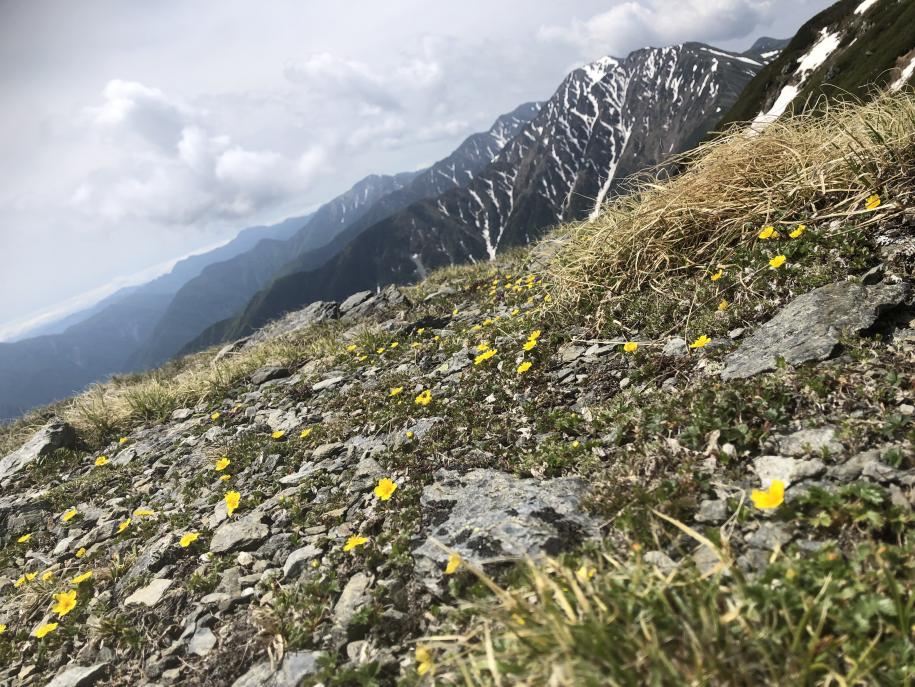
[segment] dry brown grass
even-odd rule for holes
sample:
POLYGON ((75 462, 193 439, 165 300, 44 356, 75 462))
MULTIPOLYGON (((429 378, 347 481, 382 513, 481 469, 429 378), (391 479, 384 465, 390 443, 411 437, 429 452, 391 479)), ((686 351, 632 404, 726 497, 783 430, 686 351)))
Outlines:
POLYGON ((561 301, 572 308, 583 303, 597 309, 596 320, 629 296, 647 289, 667 293, 672 280, 683 276, 711 273, 765 225, 784 226, 800 222, 822 224, 855 218, 858 229, 870 223, 870 212, 864 208, 865 198, 877 192, 884 201, 880 215, 883 220, 901 209, 912 193, 910 173, 915 162, 915 96, 910 92, 880 97, 866 105, 834 105, 822 112, 779 120, 759 135, 751 136, 738 127, 680 158, 685 171, 671 180, 636 183, 632 193, 609 204, 597 219, 571 227, 571 239, 553 262, 550 272, 561 301))

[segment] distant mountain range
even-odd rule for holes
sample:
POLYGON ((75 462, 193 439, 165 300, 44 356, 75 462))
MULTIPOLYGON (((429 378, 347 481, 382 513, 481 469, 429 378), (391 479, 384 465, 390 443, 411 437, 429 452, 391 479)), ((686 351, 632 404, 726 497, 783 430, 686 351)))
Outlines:
POLYGON ((686 149, 705 136, 764 65, 763 57, 729 53, 696 42, 677 46, 637 50, 624 59, 606 57, 570 73, 540 111, 473 179, 440 195, 417 201, 370 226, 365 221, 339 237, 353 239, 330 259, 319 264, 306 255, 298 263, 304 269, 278 278, 256 296, 236 318, 215 325, 185 348, 185 353, 250 333, 274 318, 316 300, 342 299, 355 291, 421 279, 428 270, 455 263, 492 258, 500 248, 532 242, 547 228, 564 220, 588 218, 626 177, 686 149))

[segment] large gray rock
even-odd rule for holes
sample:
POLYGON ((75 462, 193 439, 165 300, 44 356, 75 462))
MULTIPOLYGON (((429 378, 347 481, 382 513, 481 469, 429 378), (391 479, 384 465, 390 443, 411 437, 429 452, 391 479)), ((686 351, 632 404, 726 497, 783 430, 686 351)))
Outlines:
POLYGON ((94 684, 105 675, 110 667, 109 663, 100 663, 89 666, 70 666, 66 668, 47 683, 45 687, 89 687, 94 684))
POLYGON ((586 539, 599 537, 598 524, 582 510, 582 501, 588 490, 586 481, 576 478, 563 478, 548 480, 523 479, 492 469, 476 469, 463 474, 451 471, 440 471, 435 482, 424 489, 421 501, 426 538, 414 552, 419 576, 434 584, 451 551, 455 551, 464 559, 478 566, 527 556, 554 555, 586 539))
POLYGON ((334 633, 341 644, 348 639, 353 622, 357 614, 370 600, 368 592, 371 582, 370 578, 364 573, 358 571, 348 581, 334 607, 333 614, 334 633))
POLYGON ((169 579, 153 579, 148 585, 137 590, 124 601, 124 605, 144 605, 148 607, 154 607, 162 598, 173 582, 169 579))
POLYGON ((790 456, 801 456, 807 454, 820 454, 825 451, 830 455, 839 455, 843 450, 843 446, 835 438, 836 432, 834 427, 827 426, 819 428, 805 429, 783 436, 776 436, 776 440, 780 454, 790 456))
POLYGON ((219 526, 215 532, 210 544, 210 551, 214 553, 221 553, 244 550, 255 547, 265 540, 269 534, 269 527, 260 520, 262 514, 258 513, 236 520, 228 520, 219 526))
POLYGON ((244 675, 235 680, 230 687, 299 687, 305 678, 316 673, 319 667, 318 662, 323 654, 319 652, 305 651, 286 653, 279 666, 273 666, 268 662, 263 662, 255 665, 244 675))
POLYGON ((283 566, 283 581, 289 581, 299 577, 306 568, 310 561, 321 556, 323 552, 321 549, 313 544, 310 544, 298 549, 289 554, 283 566))
POLYGON ((73 428, 67 423, 59 419, 53 418, 25 443, 22 447, 0 460, 0 484, 6 483, 8 479, 30 464, 60 448, 72 448, 76 440, 76 434, 73 428))
POLYGON ((724 359, 725 367, 721 374, 723 379, 745 378, 776 368, 778 356, 792 365, 828 359, 834 352, 843 333, 856 334, 872 326, 884 310, 903 303, 909 292, 909 284, 881 284, 868 286, 847 282, 840 282, 820 287, 797 298, 745 340, 737 350, 724 359))
POLYGON ((781 480, 786 488, 795 483, 803 480, 821 475, 825 472, 826 468, 823 462, 817 459, 803 460, 780 456, 760 456, 753 460, 753 468, 764 487, 768 487, 773 480, 781 480))

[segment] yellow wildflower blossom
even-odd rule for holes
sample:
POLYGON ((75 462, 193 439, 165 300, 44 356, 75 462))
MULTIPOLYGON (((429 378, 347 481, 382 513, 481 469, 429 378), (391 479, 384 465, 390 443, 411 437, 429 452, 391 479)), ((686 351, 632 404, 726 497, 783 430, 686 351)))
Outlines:
POLYGON ((751 494, 751 499, 755 506, 760 509, 773 509, 778 507, 784 500, 784 482, 780 480, 773 480, 767 490, 753 490, 751 494))
POLYGON ((456 553, 450 553, 444 572, 445 575, 452 575, 459 569, 463 562, 461 556, 456 553))
POLYGON ((347 352, 353 352, 357 350, 357 345, 355 344, 351 344, 346 347, 347 352))
POLYGON ((482 342, 476 346, 476 350, 479 352, 484 352, 490 348, 489 344, 486 342, 482 342))
POLYGON ((623 346, 623 350, 628 353, 632 353, 638 350, 639 344, 633 341, 627 341, 623 346))
POLYGON ((770 259, 769 264, 772 269, 777 269, 783 265, 786 261, 786 256, 781 254, 770 259))
POLYGON ((76 558, 82 558, 86 555, 87 551, 86 551, 85 547, 80 547, 74 554, 76 558))
POLYGON ((758 237, 759 239, 766 240, 780 237, 779 232, 772 226, 770 225, 765 227, 759 232, 758 237))
POLYGON ((523 351, 529 351, 533 349, 533 348, 537 346, 537 340, 533 339, 528 339, 523 345, 523 351))
POLYGON ((722 299, 718 305, 717 309, 719 310, 717 311, 722 311, 726 310, 729 306, 730 305, 728 301, 724 299, 722 299))
POLYGON ((118 527, 118 532, 121 533, 125 531, 131 524, 131 519, 129 518, 119 524, 118 527))
POLYGON ((388 501, 399 486, 389 478, 381 478, 374 490, 374 494, 382 501, 388 501))
POLYGON ((119 445, 122 445, 128 442, 129 439, 127 437, 123 437, 123 436, 119 438, 119 445))
POLYGON ((224 470, 231 464, 231 460, 226 456, 225 456, 216 461, 214 467, 215 471, 220 472, 224 470))
POLYGON ((37 576, 37 572, 30 572, 25 574, 25 577, 28 582, 32 582, 37 576))
POLYGON ((277 441, 283 439, 285 436, 285 431, 281 430, 277 430, 271 433, 271 435, 272 439, 277 440, 277 441))
POLYGON ((55 574, 53 570, 46 570, 41 576, 41 580, 44 582, 49 582, 53 579, 55 574))
POLYGON ((389 397, 395 397, 398 395, 403 392, 404 387, 400 386, 398 387, 394 387, 390 388, 389 393, 389 397))
POLYGON ((416 396, 415 403, 421 405, 426 406, 430 404, 432 400, 432 395, 431 390, 426 389, 416 396))
POLYGON ((386 349, 384 348, 386 347, 380 347, 376 349, 376 353, 380 355, 384 353, 386 349))
POLYGON ((221 413, 217 411, 215 411, 211 414, 210 419, 215 422, 216 421, 221 417, 221 413))
POLYGON ((97 458, 96 458, 94 462, 95 466, 102 466, 108 463, 108 459, 106 455, 102 455, 97 458))
POLYGON ((77 594, 76 590, 69 591, 52 595, 56 603, 52 608, 51 611, 61 617, 65 616, 76 607, 76 598, 77 594))
POLYGON ((524 361, 518 365, 517 370, 517 374, 521 375, 528 371, 532 366, 532 361, 524 361))
POLYGON ((799 238, 806 230, 806 226, 803 224, 799 224, 794 230, 789 233, 789 237, 793 239, 799 238))
POLYGON ((497 349, 488 349, 475 357, 474 364, 478 365, 487 360, 491 358, 497 354, 497 349))
POLYGON ((141 508, 143 507, 137 509, 133 512, 133 516, 138 517, 151 517, 156 514, 154 510, 147 508, 141 508))
POLYGON ((199 537, 199 533, 195 532, 188 532, 183 535, 179 541, 179 545, 183 548, 187 548, 196 541, 199 537))
POLYGON ((224 497, 224 500, 226 505, 227 515, 231 516, 238 507, 240 503, 241 496, 238 491, 227 491, 224 497))
POLYGON ((415 658, 417 662, 417 674, 421 677, 427 674, 433 673, 435 669, 435 665, 432 659, 431 654, 427 648, 418 645, 415 651, 415 658))
POLYGON ((398 347, 399 346, 399 342, 395 341, 391 343, 389 347, 392 349, 394 349, 398 347))
POLYGON ((225 482, 231 479, 232 475, 230 474, 224 474, 219 477, 219 480, 225 482))
POLYGON ((718 271, 710 276, 710 280, 714 282, 719 280, 722 278, 723 274, 723 270, 719 269, 718 271))
POLYGON ((73 577, 71 580, 71 584, 74 586, 78 586, 82 583, 92 578, 93 574, 91 570, 81 574, 73 577))
POLYGON ((575 573, 576 577, 579 581, 583 583, 588 581, 594 577, 597 571, 594 567, 583 564, 575 573))
POLYGON ((68 522, 74 518, 78 513, 77 508, 71 508, 64 513, 62 517, 62 522, 68 522))
POLYGON ((17 540, 18 543, 25 543, 29 542, 32 536, 30 532, 19 537, 17 540))
POLYGON ((52 632, 54 632, 58 627, 58 623, 52 622, 41 626, 35 630, 34 635, 36 638, 41 639, 52 632))
POLYGON ((360 546, 365 545, 370 540, 364 536, 354 535, 349 537, 343 547, 343 552, 348 552, 360 546))
POLYGON ((6 624, 4 624, 0 623, 0 635, 3 635, 6 631, 7 627, 6 624))
POLYGON ((300 439, 305 439, 309 437, 313 431, 313 427, 302 429, 299 436, 300 439))
POLYGON ((21 575, 13 584, 14 588, 19 588, 23 586, 26 582, 27 581, 25 575, 21 575))
POLYGON ((418 334, 421 335, 425 332, 426 328, 425 327, 421 327, 416 330, 417 335, 418 334))
POLYGON ((702 348, 711 343, 712 339, 705 335, 701 335, 701 336, 688 346, 692 349, 697 349, 702 348))
POLYGON ((873 210, 881 205, 881 200, 879 195, 874 194, 867 198, 865 206, 867 210, 873 210))

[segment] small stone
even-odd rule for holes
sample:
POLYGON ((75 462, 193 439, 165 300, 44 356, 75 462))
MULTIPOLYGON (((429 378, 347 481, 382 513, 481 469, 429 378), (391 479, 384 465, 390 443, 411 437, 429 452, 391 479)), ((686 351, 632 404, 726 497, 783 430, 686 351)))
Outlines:
POLYGON ((686 355, 689 351, 687 342, 682 338, 676 337, 668 340, 662 350, 662 355, 672 357, 686 355))
POLYGON ((219 553, 242 550, 257 547, 270 533, 269 527, 260 521, 260 514, 253 514, 238 520, 227 520, 218 527, 210 543, 210 552, 219 553))
POLYGON ((666 554, 660 551, 649 551, 645 553, 643 558, 645 562, 657 568, 661 573, 666 575, 671 573, 677 568, 677 564, 666 554))
POLYGON ((173 411, 171 415, 171 420, 178 422, 181 422, 190 418, 193 414, 193 410, 188 408, 181 408, 173 411))
POLYGON ((124 601, 125 605, 132 605, 136 604, 151 607, 155 606, 161 599, 173 582, 169 579, 154 579, 147 586, 137 590, 124 601))
POLYGON ((835 440, 835 427, 824 427, 801 430, 786 436, 775 437, 780 455, 793 456, 799 456, 807 454, 821 454, 825 451, 830 455, 838 455, 842 453, 844 448, 841 443, 835 440))
POLYGON ((45 687, 89 687, 93 685, 107 673, 110 667, 110 663, 100 663, 89 666, 72 666, 68 667, 54 677, 45 687))
POLYGON ((912 416, 915 412, 915 405, 904 403, 897 406, 897 410, 901 415, 908 416, 912 416))
POLYGON ((296 550, 289 554, 283 566, 283 581, 289 581, 299 577, 310 561, 322 555, 322 550, 316 546, 311 544, 296 550))
POLYGON ((707 524, 718 524, 726 520, 728 516, 728 510, 726 501, 722 500, 703 500, 700 504, 699 509, 695 516, 696 522, 707 524))
POLYGON ((772 456, 762 456, 753 460, 753 468, 764 486, 768 486, 774 480, 782 480, 786 488, 792 484, 801 480, 818 476, 824 473, 826 468, 823 462, 818 459, 802 460, 774 455, 772 456))
POLYGON ((292 374, 288 368, 281 366, 264 366, 253 372, 250 376, 250 380, 252 384, 259 386, 267 382, 288 377, 292 374))
POLYGON ((334 376, 315 383, 312 387, 312 391, 319 391, 333 387, 343 382, 345 378, 341 376, 334 376))
POLYGON ((768 522, 762 522, 757 529, 747 537, 747 543, 751 546, 760 549, 769 550, 773 550, 778 546, 783 546, 790 541, 791 536, 781 525, 768 522))

